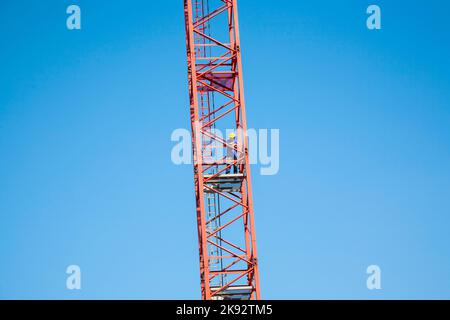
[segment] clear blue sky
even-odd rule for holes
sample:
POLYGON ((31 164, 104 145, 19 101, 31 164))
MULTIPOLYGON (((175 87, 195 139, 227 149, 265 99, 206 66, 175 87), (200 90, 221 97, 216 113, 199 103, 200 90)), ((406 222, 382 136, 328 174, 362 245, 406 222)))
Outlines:
MULTIPOLYGON (((450 298, 450 53, 449 2, 433 0, 421 1, 239 1, 249 127, 281 129, 280 174, 270 177, 253 174, 255 209, 263 297, 269 299, 324 298, 450 298), (367 31, 365 10, 371 2, 382 6, 382 31, 367 31), (366 287, 366 268, 373 263, 382 268, 382 291, 369 291, 366 287)), ((46 1, 2 0, 0 4, 0 298, 101 298, 178 298, 196 299, 200 297, 192 167, 172 165, 170 135, 175 128, 189 128, 186 64, 182 1, 102 0, 46 1), (75 292, 65 289, 66 267, 74 263, 82 268, 82 291, 75 292), (68 31, 65 25, 67 5, 74 3, 82 7, 82 31, 68 31)))

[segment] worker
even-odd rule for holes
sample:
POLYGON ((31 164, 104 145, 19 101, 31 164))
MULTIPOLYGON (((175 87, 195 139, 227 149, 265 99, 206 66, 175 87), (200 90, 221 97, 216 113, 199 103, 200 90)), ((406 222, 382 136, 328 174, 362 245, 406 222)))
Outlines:
MULTIPOLYGON (((236 134, 232 131, 229 135, 229 139, 227 141, 227 165, 229 165, 232 161, 236 161, 237 159, 237 152, 236 148, 237 144, 236 134)), ((234 163, 233 166, 233 174, 239 173, 238 172, 238 167, 236 163, 234 163)), ((231 168, 231 167, 227 167, 226 172, 226 174, 230 174, 231 168)))

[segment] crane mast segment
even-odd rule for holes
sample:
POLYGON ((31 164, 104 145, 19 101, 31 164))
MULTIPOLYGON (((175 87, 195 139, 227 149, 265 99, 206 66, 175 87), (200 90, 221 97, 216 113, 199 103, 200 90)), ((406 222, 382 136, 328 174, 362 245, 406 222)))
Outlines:
POLYGON ((202 299, 210 300, 233 299, 245 300, 250 299, 260 299, 259 280, 251 183, 244 95, 238 19, 237 0, 184 0, 189 89, 191 125, 194 162, 194 174, 196 201, 202 299), (236 138, 228 139, 222 135, 231 131, 236 134, 236 138))

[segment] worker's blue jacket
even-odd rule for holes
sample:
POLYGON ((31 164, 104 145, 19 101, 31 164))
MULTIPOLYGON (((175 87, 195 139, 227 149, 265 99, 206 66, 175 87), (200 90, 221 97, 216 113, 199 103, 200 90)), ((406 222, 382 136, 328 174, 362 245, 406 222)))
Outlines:
POLYGON ((230 147, 231 146, 236 146, 237 142, 237 139, 235 138, 229 138, 227 141, 228 145, 227 146, 227 158, 229 159, 233 159, 237 158, 237 152, 234 148, 230 147), (229 144, 230 146, 228 146, 229 144))

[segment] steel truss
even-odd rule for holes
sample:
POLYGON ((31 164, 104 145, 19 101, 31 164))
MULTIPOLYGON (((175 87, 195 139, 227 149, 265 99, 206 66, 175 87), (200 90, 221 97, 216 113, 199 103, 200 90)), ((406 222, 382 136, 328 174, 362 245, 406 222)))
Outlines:
POLYGON ((260 299, 259 279, 251 183, 244 95, 237 4, 237 0, 184 0, 191 124, 194 162, 194 171, 200 263, 201 287, 202 299, 260 299), (233 129, 237 136, 237 143, 230 142, 223 135, 227 129, 233 129), (227 148, 235 149, 236 159, 229 159, 226 155, 227 148), (234 166, 238 167, 238 172, 233 174, 226 172, 234 166))

